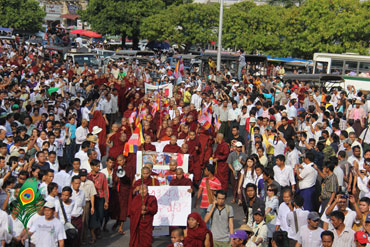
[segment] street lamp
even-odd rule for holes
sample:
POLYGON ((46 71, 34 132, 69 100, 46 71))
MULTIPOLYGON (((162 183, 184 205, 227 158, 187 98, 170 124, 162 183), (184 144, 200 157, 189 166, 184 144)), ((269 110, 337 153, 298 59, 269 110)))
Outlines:
POLYGON ((223 10, 224 0, 220 0, 220 7, 219 24, 218 42, 217 60, 217 71, 220 71, 221 67, 221 60, 222 42, 222 35, 223 17, 223 10))

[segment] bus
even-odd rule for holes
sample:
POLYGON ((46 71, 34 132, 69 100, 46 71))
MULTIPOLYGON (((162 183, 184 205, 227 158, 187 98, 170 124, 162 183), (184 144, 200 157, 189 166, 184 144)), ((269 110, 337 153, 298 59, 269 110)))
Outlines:
POLYGON ((356 54, 348 54, 350 53, 342 54, 320 53, 314 53, 313 59, 314 63, 313 74, 329 74, 340 75, 344 78, 346 86, 352 85, 357 89, 363 90, 370 91, 370 56, 364 56, 356 54))

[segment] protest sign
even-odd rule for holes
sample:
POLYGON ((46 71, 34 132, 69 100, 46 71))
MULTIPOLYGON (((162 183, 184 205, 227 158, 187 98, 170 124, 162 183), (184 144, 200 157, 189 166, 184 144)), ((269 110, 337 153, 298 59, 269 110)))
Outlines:
POLYGON ((172 98, 173 96, 173 85, 171 84, 158 85, 158 86, 145 83, 145 94, 146 94, 150 92, 154 92, 160 90, 162 95, 167 98, 172 98))
POLYGON ((149 163, 153 165, 153 172, 157 173, 159 175, 165 175, 165 174, 169 169, 169 164, 171 160, 176 160, 178 167, 183 169, 185 173, 188 173, 188 168, 189 156, 188 154, 174 153, 152 152, 148 151, 148 152, 137 151, 137 166, 136 168, 137 174, 141 174, 141 170, 145 165, 145 164, 149 163))
POLYGON ((153 226, 187 226, 187 217, 191 212, 191 194, 187 191, 192 187, 188 186, 149 186, 148 189, 149 194, 155 196, 157 200, 158 204, 158 212, 154 217, 153 226))

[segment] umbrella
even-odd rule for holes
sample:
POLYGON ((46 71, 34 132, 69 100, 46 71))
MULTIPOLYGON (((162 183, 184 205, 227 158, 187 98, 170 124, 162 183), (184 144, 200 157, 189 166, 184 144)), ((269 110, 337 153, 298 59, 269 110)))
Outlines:
POLYGON ((92 31, 85 31, 82 35, 89 37, 95 38, 99 38, 103 36, 102 35, 92 31))
POLYGON ((82 35, 87 31, 80 29, 76 29, 70 32, 72 34, 78 34, 82 35))

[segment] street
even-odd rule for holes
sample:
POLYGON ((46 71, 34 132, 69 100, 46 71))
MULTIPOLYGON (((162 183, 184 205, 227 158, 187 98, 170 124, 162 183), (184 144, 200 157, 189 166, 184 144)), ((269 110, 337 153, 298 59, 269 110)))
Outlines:
MULTIPOLYGON (((127 233, 123 236, 114 231, 114 234, 111 230, 112 225, 115 223, 112 219, 108 224, 109 233, 103 233, 103 238, 97 241, 93 246, 104 247, 128 247, 129 245, 130 232, 129 229, 129 221, 125 222, 124 227, 124 231, 127 233)), ((234 222, 234 228, 236 229, 242 224, 242 220, 244 216, 243 212, 242 207, 237 206, 237 204, 230 204, 231 198, 230 196, 227 201, 228 204, 233 206, 235 219, 234 222)), ((154 238, 153 247, 166 247, 170 242, 170 238, 166 236, 167 237, 158 237, 154 238)), ((193 210, 198 212, 201 210, 197 209, 193 210)), ((228 194, 230 195, 230 190, 228 194)), ((194 202, 194 196, 193 199, 194 202)))

